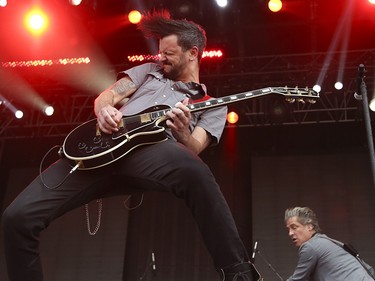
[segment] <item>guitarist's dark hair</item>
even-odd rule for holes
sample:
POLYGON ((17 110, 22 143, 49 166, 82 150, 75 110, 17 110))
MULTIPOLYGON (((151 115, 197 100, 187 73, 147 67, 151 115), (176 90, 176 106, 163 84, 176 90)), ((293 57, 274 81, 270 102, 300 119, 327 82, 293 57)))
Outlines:
POLYGON ((178 43, 181 47, 184 52, 190 49, 195 46, 197 47, 199 52, 198 57, 199 61, 201 60, 203 52, 206 46, 207 39, 205 30, 199 25, 191 21, 184 19, 171 19, 170 14, 167 10, 156 10, 143 15, 138 27, 143 33, 146 38, 152 38, 161 39, 167 36, 172 35, 176 35, 178 39, 178 43))

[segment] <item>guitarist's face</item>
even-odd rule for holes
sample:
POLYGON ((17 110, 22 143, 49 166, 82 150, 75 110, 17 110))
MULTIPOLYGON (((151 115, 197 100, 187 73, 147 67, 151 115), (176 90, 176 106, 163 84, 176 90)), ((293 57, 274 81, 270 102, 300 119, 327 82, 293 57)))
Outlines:
POLYGON ((162 67, 163 71, 165 77, 174 80, 184 80, 188 75, 188 52, 184 52, 177 42, 177 35, 171 35, 160 39, 159 43, 160 59, 160 63, 162 67))

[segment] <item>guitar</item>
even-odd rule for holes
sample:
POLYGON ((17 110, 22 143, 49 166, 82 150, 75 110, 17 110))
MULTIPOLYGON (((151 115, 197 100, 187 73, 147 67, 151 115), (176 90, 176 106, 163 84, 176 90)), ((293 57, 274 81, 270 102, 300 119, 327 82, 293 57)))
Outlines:
MULTIPOLYGON (((111 134, 105 134, 100 131, 96 119, 85 122, 74 129, 68 134, 63 143, 63 152, 67 158, 73 161, 76 165, 75 169, 85 170, 98 168, 109 164, 121 158, 137 147, 162 142, 166 140, 167 136, 162 122, 167 119, 166 114, 172 108, 167 105, 157 105, 149 108, 135 115, 127 116, 123 116, 119 124, 119 130, 111 134)), ((187 107, 193 112, 216 107, 253 98, 271 94, 279 94, 285 96, 288 102, 294 102, 294 101, 315 103, 317 98, 319 98, 319 94, 313 90, 308 88, 269 87, 256 90, 244 92, 237 94, 190 104, 187 107)))

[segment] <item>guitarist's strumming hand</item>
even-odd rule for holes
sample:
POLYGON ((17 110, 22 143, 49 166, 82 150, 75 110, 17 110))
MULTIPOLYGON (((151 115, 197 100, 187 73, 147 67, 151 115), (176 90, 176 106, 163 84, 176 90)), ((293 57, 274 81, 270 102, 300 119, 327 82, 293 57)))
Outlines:
POLYGON ((97 115, 97 120, 100 130, 105 133, 110 134, 118 131, 118 124, 120 121, 122 117, 122 113, 114 107, 110 105, 107 105, 102 108, 99 111, 97 115))
POLYGON ((188 97, 181 102, 178 102, 171 110, 166 113, 167 118, 166 124, 171 130, 173 135, 177 141, 183 144, 197 154, 204 150, 209 144, 211 140, 210 138, 204 129, 198 126, 191 132, 189 127, 191 116, 190 109, 186 106, 189 102, 188 97))

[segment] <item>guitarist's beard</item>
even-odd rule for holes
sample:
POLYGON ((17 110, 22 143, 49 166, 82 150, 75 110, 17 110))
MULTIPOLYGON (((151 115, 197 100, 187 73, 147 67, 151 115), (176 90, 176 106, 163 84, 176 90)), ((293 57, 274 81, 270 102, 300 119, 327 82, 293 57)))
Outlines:
POLYGON ((181 72, 172 65, 168 63, 164 63, 163 65, 162 63, 162 70, 164 77, 170 79, 174 81, 176 80, 180 73, 181 72), (166 68, 168 69, 166 72, 166 68))
POLYGON ((181 62, 178 64, 173 64, 168 61, 166 61, 161 64, 162 70, 164 77, 170 79, 174 81, 178 81, 187 66, 186 63, 182 62, 181 62))

